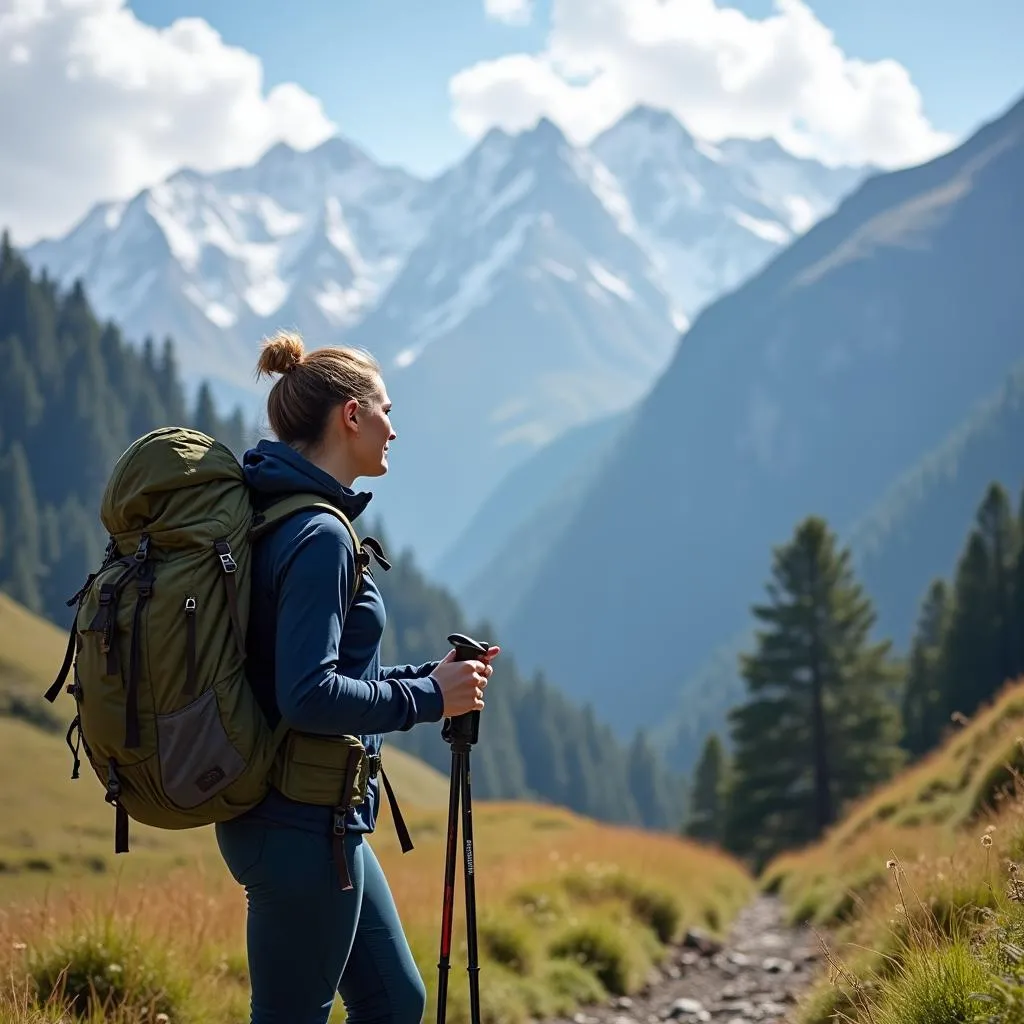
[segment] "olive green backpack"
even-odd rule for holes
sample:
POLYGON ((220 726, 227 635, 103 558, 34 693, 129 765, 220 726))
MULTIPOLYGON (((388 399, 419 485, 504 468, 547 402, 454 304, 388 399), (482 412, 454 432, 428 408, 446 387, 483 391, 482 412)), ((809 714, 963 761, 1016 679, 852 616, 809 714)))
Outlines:
MULTIPOLYGON (((317 494, 295 494, 256 512, 238 460, 225 445, 195 430, 163 427, 136 440, 116 462, 102 500, 100 517, 110 537, 103 563, 67 605, 78 606, 62 667, 45 698, 53 702, 66 684, 78 710, 67 736, 75 760, 71 778, 78 778, 82 752, 106 790, 106 801, 115 807, 115 852, 128 851, 128 819, 166 830, 199 827, 232 818, 261 802, 272 784, 292 799, 334 807, 336 851, 342 853, 346 811, 366 798, 369 779, 381 771, 379 755, 370 758, 356 736, 315 736, 268 725, 245 675, 252 542, 293 513, 312 507, 333 513, 350 531, 358 564, 352 600, 369 570, 370 552, 385 569, 390 567, 373 538, 361 542, 345 514, 317 494)), ((403 849, 413 848, 386 775, 383 779, 403 849)), ((337 863, 344 887, 351 885, 343 855, 337 863)))

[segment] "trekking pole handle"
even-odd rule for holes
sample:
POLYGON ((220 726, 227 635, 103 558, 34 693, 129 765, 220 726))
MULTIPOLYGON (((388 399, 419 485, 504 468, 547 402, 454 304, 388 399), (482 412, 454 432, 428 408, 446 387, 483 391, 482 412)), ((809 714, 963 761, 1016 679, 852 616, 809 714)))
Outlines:
MULTIPOLYGON (((442 737, 446 742, 462 746, 475 744, 478 740, 480 711, 472 711, 453 718, 446 718, 442 728, 442 737)), ((452 633, 446 639, 455 648, 455 661, 464 661, 482 658, 489 650, 488 645, 479 641, 459 633, 452 633)))

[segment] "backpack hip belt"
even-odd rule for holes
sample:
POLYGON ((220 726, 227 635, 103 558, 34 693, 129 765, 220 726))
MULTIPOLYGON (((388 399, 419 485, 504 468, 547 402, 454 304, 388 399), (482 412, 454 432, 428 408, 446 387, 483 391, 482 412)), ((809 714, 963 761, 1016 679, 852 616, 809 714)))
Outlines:
POLYGON ((332 829, 334 856, 342 889, 350 889, 352 885, 344 850, 348 812, 367 801, 371 781, 379 775, 384 785, 402 850, 408 853, 413 847, 411 837, 384 769, 380 753, 369 754, 357 736, 312 734, 293 730, 286 734, 270 772, 270 783, 286 798, 300 803, 332 807, 334 820, 332 829))

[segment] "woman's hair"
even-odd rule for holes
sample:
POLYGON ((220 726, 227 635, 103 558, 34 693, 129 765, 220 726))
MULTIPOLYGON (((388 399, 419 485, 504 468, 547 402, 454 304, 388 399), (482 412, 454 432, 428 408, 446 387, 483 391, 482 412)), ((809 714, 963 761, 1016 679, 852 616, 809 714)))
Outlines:
POLYGON ((343 347, 326 347, 305 354, 302 339, 298 334, 280 331, 263 344, 257 366, 257 377, 281 374, 268 395, 267 410, 270 424, 276 436, 286 444, 304 447, 317 445, 323 436, 327 418, 333 408, 352 399, 367 404, 377 393, 380 366, 370 354, 362 350, 343 347))

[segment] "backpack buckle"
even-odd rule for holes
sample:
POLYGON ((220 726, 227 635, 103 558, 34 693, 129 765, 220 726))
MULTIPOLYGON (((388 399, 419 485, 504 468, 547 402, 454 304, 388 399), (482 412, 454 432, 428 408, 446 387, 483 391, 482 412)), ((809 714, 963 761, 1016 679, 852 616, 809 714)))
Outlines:
POLYGON ((237 570, 237 565, 233 558, 229 545, 224 541, 219 541, 215 543, 215 550, 221 563, 223 571, 228 574, 233 573, 237 570))
POLYGON ((143 562, 147 559, 149 551, 150 539, 147 534, 142 534, 138 547, 134 555, 135 562, 143 562))

